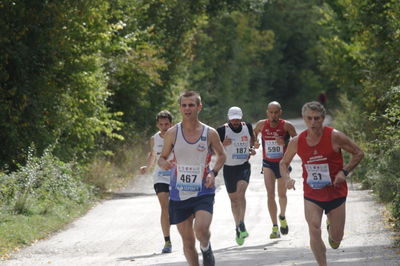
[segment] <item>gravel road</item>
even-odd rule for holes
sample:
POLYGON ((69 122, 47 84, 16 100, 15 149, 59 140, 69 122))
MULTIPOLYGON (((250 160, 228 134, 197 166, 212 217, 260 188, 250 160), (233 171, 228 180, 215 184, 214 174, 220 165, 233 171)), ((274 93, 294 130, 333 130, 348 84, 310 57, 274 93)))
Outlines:
MULTIPOLYGON (((48 239, 42 240, 13 254, 9 260, 0 262, 1 265, 22 265, 26 266, 37 265, 83 265, 152 265, 177 266, 186 265, 180 238, 175 226, 170 230, 174 251, 170 254, 161 254, 163 239, 159 222, 160 209, 152 188, 152 178, 148 176, 139 176, 124 190, 114 195, 113 199, 101 202, 85 215, 48 239)), ((288 192, 287 218, 289 226, 289 234, 276 240, 269 239, 269 234, 272 226, 268 215, 266 193, 263 181, 263 177, 260 173, 261 167, 261 150, 257 150, 257 156, 251 157, 252 173, 247 193, 246 225, 250 235, 243 246, 237 246, 234 239, 234 224, 230 208, 229 199, 220 173, 215 203, 211 242, 215 253, 217 265, 248 265, 316 265, 309 244, 308 230, 304 219, 300 159, 296 156, 292 165, 293 169, 292 175, 296 180, 296 190, 288 192)), ((328 265, 345 266, 367 266, 400 265, 400 251, 391 247, 394 235, 383 222, 383 207, 375 202, 370 191, 359 190, 357 185, 349 184, 350 189, 347 204, 347 217, 344 240, 338 250, 327 249, 328 265)), ((292 121, 298 131, 303 130, 302 121, 298 119, 292 121)), ((323 239, 327 240, 327 232, 323 229, 323 239)), ((324 225, 326 217, 322 218, 324 225)))

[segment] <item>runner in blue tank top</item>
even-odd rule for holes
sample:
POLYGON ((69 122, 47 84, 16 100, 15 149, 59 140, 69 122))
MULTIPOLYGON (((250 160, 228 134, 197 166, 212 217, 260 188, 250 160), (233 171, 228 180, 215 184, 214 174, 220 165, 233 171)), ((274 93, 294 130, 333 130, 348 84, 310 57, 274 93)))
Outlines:
POLYGON ((203 257, 203 265, 212 266, 216 264, 210 243, 210 227, 212 219, 215 190, 215 178, 225 161, 225 153, 216 130, 202 123, 198 119, 198 115, 202 108, 201 99, 200 95, 196 92, 192 91, 187 91, 180 95, 179 99, 180 111, 182 115, 182 122, 169 129, 165 134, 164 145, 158 163, 161 168, 165 170, 172 169, 169 210, 171 224, 176 224, 182 239, 184 252, 187 261, 189 265, 199 265, 198 255, 195 246, 195 240, 198 239, 203 257), (215 166, 211 169, 209 164, 212 151, 216 156, 215 166), (168 160, 168 157, 172 151, 175 157, 175 160, 168 160))

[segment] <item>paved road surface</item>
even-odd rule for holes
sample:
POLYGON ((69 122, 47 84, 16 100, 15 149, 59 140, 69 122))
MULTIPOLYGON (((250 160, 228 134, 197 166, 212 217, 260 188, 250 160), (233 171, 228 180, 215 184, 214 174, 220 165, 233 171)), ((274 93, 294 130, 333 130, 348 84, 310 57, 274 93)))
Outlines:
MULTIPOLYGON (((69 265, 153 265, 176 266, 186 265, 180 238, 175 226, 172 229, 171 235, 174 251, 170 254, 160 254, 163 242, 159 220, 159 206, 152 189, 152 181, 150 176, 143 176, 133 181, 129 188, 116 194, 114 199, 101 202, 86 215, 72 223, 63 231, 56 234, 49 239, 43 240, 12 255, 11 260, 0 262, 1 265, 69 265)), ((309 238, 303 212, 300 159, 296 156, 292 165, 294 170, 292 175, 296 180, 296 190, 288 192, 287 218, 290 229, 289 234, 277 240, 270 240, 268 236, 272 227, 267 211, 266 196, 261 169, 261 157, 259 149, 258 154, 251 159, 252 167, 252 174, 247 193, 247 202, 246 225, 250 235, 243 246, 237 246, 234 239, 234 225, 227 193, 223 184, 223 176, 218 176, 220 185, 217 191, 211 241, 218 265, 227 266, 235 265, 239 266, 268 265, 316 265, 309 246, 309 238)), ((328 264, 338 266, 389 266, 400 265, 400 252, 391 248, 392 234, 382 222, 382 207, 375 203, 369 191, 361 191, 351 185, 347 205, 347 219, 344 240, 338 250, 327 249, 328 264)), ((303 129, 301 120, 292 120, 298 132, 303 129)), ((323 229, 323 239, 327 240, 327 233, 323 229)))

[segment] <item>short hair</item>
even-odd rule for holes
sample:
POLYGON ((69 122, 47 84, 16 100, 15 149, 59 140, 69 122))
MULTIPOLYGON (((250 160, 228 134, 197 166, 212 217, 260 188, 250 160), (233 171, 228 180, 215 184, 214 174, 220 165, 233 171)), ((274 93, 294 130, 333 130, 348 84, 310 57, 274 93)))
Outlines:
POLYGON ((156 120, 157 122, 161 119, 167 119, 172 123, 173 118, 171 113, 170 112, 166 110, 163 110, 159 112, 156 116, 156 120))
POLYGON ((186 98, 195 96, 196 97, 196 101, 197 105, 201 105, 201 97, 199 93, 195 91, 186 91, 182 93, 181 93, 179 97, 178 103, 181 104, 181 100, 184 96, 186 98))
POLYGON ((326 111, 324 107, 320 102, 316 101, 311 101, 313 102, 308 102, 303 105, 302 110, 302 116, 304 116, 305 112, 308 110, 316 111, 321 113, 322 117, 325 117, 326 113, 326 111))

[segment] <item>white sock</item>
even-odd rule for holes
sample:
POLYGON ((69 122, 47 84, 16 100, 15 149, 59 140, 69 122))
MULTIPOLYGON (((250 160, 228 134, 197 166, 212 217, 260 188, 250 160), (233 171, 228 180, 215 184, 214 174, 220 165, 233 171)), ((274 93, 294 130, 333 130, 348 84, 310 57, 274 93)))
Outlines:
POLYGON ((205 246, 205 248, 200 245, 200 247, 203 252, 207 251, 210 247, 210 241, 207 246, 206 248, 205 246))

